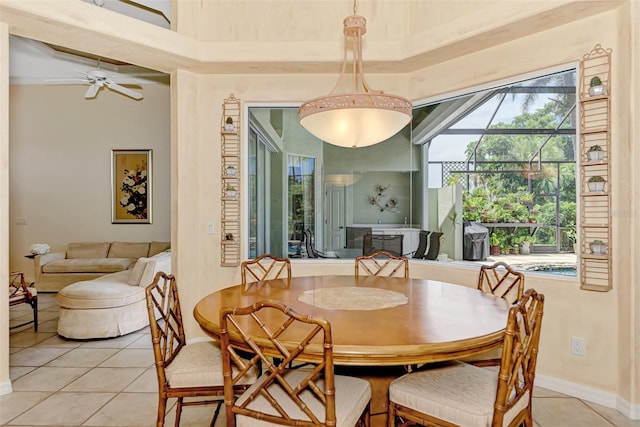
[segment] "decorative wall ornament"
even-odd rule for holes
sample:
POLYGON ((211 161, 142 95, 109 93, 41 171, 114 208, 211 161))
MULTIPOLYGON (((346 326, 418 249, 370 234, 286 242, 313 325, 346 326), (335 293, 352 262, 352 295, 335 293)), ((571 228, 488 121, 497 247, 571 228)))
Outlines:
POLYGON ((377 183, 374 187, 375 195, 369 196, 369 200, 370 204, 376 207, 381 212, 388 211, 394 213, 399 213, 398 202, 398 198, 395 196, 387 196, 384 194, 390 185, 384 186, 377 183), (390 197, 387 200, 386 197, 390 197))

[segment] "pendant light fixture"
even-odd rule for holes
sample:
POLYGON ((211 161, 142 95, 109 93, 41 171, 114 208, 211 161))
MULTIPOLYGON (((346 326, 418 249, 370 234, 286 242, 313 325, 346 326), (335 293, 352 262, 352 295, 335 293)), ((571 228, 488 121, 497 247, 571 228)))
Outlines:
POLYGON ((316 137, 324 141, 338 146, 355 148, 368 146, 384 141, 398 132, 412 120, 412 104, 405 98, 371 89, 365 81, 362 57, 362 37, 366 32, 366 21, 364 17, 357 15, 357 6, 354 0, 353 7, 353 15, 344 19, 344 53, 342 71, 335 86, 327 96, 316 98, 303 103, 299 109, 300 124, 316 137), (352 72, 353 92, 336 93, 345 75, 347 68, 348 41, 352 37, 352 72))

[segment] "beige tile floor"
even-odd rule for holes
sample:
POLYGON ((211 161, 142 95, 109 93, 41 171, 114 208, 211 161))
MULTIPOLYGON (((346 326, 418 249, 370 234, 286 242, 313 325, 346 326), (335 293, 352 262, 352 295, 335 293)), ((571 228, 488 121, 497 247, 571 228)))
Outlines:
MULTIPOLYGON (((39 330, 36 334, 31 325, 13 329, 10 336, 10 374, 14 392, 0 397, 0 426, 131 426, 135 427, 154 426, 157 407, 157 385, 149 332, 145 329, 119 338, 105 340, 75 341, 63 339, 56 335, 58 306, 52 294, 40 294, 39 299, 39 330)), ((640 427, 640 421, 630 420, 615 410, 540 388, 536 388, 534 395, 533 409, 535 425, 539 427, 611 427, 640 427)), ((208 426, 214 406, 185 407, 182 417, 182 426, 208 426)), ((10 317, 12 324, 19 324, 21 319, 28 319, 31 314, 29 308, 13 307, 10 317)), ((175 410, 173 400, 168 411, 166 426, 173 425, 175 410)), ((216 426, 224 426, 224 415, 217 421, 216 426)))

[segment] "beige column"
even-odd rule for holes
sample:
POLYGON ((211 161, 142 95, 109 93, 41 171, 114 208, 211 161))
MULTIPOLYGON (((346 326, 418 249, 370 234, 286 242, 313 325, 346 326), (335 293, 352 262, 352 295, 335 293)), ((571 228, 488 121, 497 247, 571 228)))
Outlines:
MULTIPOLYGON (((8 171, 9 161, 9 131, 8 127, 9 93, 8 77, 9 73, 9 29, 7 24, 0 22, 0 276, 4 281, 8 280, 9 248, 9 226, 9 175, 8 171)), ((0 314, 0 352, 0 395, 10 393, 12 389, 9 374, 9 313, 7 309, 8 305, 8 292, 0 292, 0 314)))

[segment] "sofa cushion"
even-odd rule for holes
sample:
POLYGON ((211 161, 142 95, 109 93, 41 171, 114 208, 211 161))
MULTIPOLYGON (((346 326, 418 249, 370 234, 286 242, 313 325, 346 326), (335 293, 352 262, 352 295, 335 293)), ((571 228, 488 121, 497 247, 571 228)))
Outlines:
POLYGON ((160 242, 152 241, 149 246, 149 251, 147 257, 151 257, 166 250, 170 248, 170 242, 160 242))
POLYGON ((108 258, 134 258, 147 257, 149 250, 149 243, 145 242, 112 242, 108 254, 108 258))
POLYGON ((103 242, 101 243, 70 243, 68 246, 66 256, 67 259, 85 258, 106 258, 109 250, 110 242, 103 242))
POLYGON ((149 259, 145 257, 142 257, 137 260, 128 279, 127 283, 132 286, 137 286, 139 285, 147 263, 149 259))
POLYGON ((128 305, 145 299, 145 290, 141 287, 128 285, 127 282, 132 270, 127 270, 87 281, 77 282, 67 286, 58 292, 57 299, 61 307, 69 309, 83 309, 106 308, 116 307, 128 305))
POLYGON ((93 259, 77 258, 55 261, 45 264, 42 268, 43 273, 110 273, 125 270, 134 264, 136 260, 133 258, 97 258, 93 259))
POLYGON ((149 258, 146 263, 144 272, 139 282, 139 286, 146 287, 153 282, 156 274, 161 271, 167 274, 171 274, 171 254, 168 252, 162 252, 149 258))

